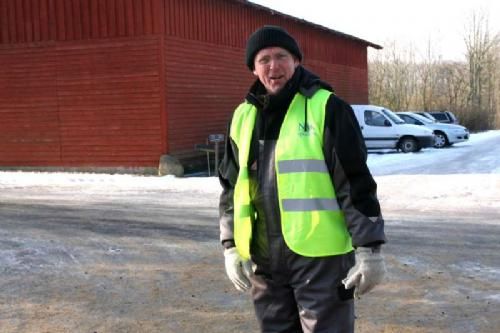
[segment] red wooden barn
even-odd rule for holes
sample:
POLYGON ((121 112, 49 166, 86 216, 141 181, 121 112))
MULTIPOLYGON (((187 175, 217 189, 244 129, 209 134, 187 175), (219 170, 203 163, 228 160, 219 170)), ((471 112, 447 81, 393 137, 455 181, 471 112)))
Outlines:
POLYGON ((226 124, 233 110, 241 101, 254 77, 244 65, 244 50, 246 39, 255 29, 265 24, 281 25, 297 38, 305 57, 305 65, 333 85, 338 95, 352 103, 368 103, 367 47, 381 48, 367 41, 295 18, 249 2, 240 0, 0 0, 0 167, 71 168, 104 168, 157 169, 160 156, 168 154, 185 163, 202 154, 194 149, 195 144, 204 142, 210 133, 225 133, 226 124))

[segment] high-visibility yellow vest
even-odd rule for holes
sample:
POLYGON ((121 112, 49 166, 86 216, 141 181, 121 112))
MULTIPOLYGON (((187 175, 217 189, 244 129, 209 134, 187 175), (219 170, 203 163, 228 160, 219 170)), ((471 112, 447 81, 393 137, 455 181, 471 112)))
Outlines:
MULTIPOLYGON (((277 186, 282 232, 287 246, 294 252, 304 256, 317 257, 344 254, 353 250, 352 245, 343 214, 338 204, 333 184, 324 159, 323 149, 323 136, 326 104, 331 92, 321 89, 310 100, 298 93, 294 97, 284 118, 275 149, 275 165, 277 176, 277 186)), ((252 225, 256 217, 250 196, 248 165, 248 158, 257 109, 248 102, 243 102, 235 111, 231 125, 230 136, 238 148, 239 172, 234 192, 234 237, 237 250, 244 259, 250 259, 250 246, 252 234, 252 225)))

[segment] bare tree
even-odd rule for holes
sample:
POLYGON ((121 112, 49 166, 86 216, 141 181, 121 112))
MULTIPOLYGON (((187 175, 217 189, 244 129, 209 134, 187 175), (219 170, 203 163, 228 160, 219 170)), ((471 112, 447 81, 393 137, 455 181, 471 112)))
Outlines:
POLYGON ((497 111, 498 79, 497 70, 499 59, 498 53, 500 42, 499 34, 492 36, 489 30, 488 20, 485 15, 475 10, 471 15, 464 40, 466 45, 466 56, 469 69, 469 89, 466 118, 476 129, 484 129, 491 128, 494 124, 497 111))
POLYGON ((414 72, 415 64, 413 48, 411 46, 404 49, 400 49, 395 42, 389 42, 389 46, 382 52, 377 53, 373 58, 369 65, 369 86, 370 100, 374 103, 386 106, 394 110, 405 110, 409 108, 414 97, 415 91, 416 77, 414 72))
POLYGON ((476 11, 472 13, 467 32, 464 38, 466 49, 466 61, 444 61, 435 54, 430 40, 423 56, 417 62, 413 46, 402 48, 393 41, 386 44, 384 50, 378 51, 370 57, 369 68, 369 87, 370 101, 375 104, 386 106, 394 110, 450 110, 457 113, 462 123, 472 130, 481 130, 500 127, 500 33, 493 34, 489 31, 488 20, 476 11))
POLYGON ((467 103, 468 95, 468 75, 467 66, 464 62, 452 61, 442 62, 438 64, 438 77, 439 95, 442 97, 438 103, 437 108, 440 109, 448 109, 457 112, 457 110, 462 110, 467 103))
POLYGON ((438 90, 438 72, 437 68, 440 61, 434 52, 431 39, 429 38, 426 51, 422 61, 418 64, 419 90, 420 103, 424 111, 429 111, 435 109, 438 95, 437 88, 438 90))

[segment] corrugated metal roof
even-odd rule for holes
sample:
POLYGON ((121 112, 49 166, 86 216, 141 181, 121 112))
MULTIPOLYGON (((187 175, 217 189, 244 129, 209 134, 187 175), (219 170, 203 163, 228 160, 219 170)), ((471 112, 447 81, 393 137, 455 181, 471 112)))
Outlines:
POLYGON ((291 20, 310 26, 317 29, 325 31, 329 33, 359 42, 376 49, 382 49, 383 47, 379 45, 363 39, 332 29, 326 27, 315 23, 310 22, 306 20, 295 17, 278 11, 271 8, 254 3, 247 0, 230 0, 261 10, 266 11, 274 15, 279 15, 291 20))

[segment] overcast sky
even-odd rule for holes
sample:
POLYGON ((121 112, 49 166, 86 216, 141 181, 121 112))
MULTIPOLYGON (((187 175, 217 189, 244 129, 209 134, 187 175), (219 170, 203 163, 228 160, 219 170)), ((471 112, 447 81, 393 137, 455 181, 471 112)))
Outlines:
POLYGON ((389 41, 395 40, 397 44, 405 47, 410 43, 423 53, 430 39, 434 51, 445 59, 461 60, 464 56, 465 48, 463 40, 467 24, 473 10, 480 10, 489 18, 490 31, 494 33, 500 31, 500 0, 421 0, 417 1, 391 0, 364 1, 358 0, 250 0, 253 2, 302 19, 325 26, 329 28, 362 38, 383 46, 389 41))

